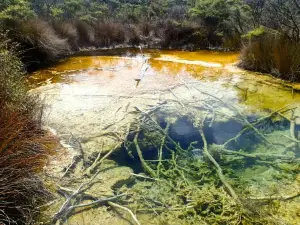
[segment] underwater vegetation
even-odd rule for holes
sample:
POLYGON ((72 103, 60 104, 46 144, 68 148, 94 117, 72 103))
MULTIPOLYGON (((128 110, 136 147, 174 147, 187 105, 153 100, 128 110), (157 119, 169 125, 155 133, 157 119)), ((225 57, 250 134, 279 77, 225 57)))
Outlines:
MULTIPOLYGON (((201 84, 195 82, 185 83, 170 88, 174 93, 178 93, 178 88, 187 87, 195 98, 183 99, 179 94, 175 99, 162 102, 145 110, 136 107, 129 113, 135 115, 135 119, 122 128, 126 132, 107 132, 102 134, 116 139, 116 145, 111 147, 107 154, 97 154, 92 158, 78 157, 84 161, 82 171, 83 182, 75 189, 60 187, 60 192, 67 193, 66 200, 54 216, 52 221, 63 224, 73 215, 79 213, 76 209, 80 208, 81 212, 96 206, 106 206, 110 210, 118 208, 130 216, 128 220, 133 224, 297 224, 299 220, 299 201, 300 191, 299 174, 300 170, 299 157, 299 125, 297 125, 297 108, 294 104, 290 104, 273 111, 264 111, 254 114, 230 101, 201 89, 201 84), (98 198, 91 194, 90 190, 104 169, 105 159, 112 159, 120 166, 130 167, 133 171, 128 178, 114 184, 112 195, 98 198), (88 203, 83 199, 89 199, 88 203)), ((73 171, 69 170, 68 176, 73 177, 73 171)))
MULTIPOLYGON (((178 116, 171 119, 166 114, 163 118, 156 116, 162 113, 155 111, 150 113, 142 112, 133 140, 125 142, 124 146, 129 152, 141 164, 146 176, 137 176, 138 182, 131 187, 124 186, 121 190, 131 193, 129 205, 135 209, 137 213, 151 213, 156 217, 156 224, 287 224, 283 217, 279 222, 275 215, 279 213, 281 202, 289 201, 299 196, 299 188, 292 194, 281 193, 281 181, 292 183, 299 171, 299 142, 295 135, 294 116, 289 120, 280 113, 292 110, 288 107, 283 108, 262 117, 257 118, 251 124, 234 106, 228 105, 236 115, 232 119, 244 126, 232 137, 220 144, 216 144, 212 137, 214 124, 219 124, 218 129, 226 128, 226 124, 231 122, 218 121, 218 116, 212 110, 204 106, 202 115, 196 115, 192 113, 186 119, 192 136, 194 129, 198 129, 199 136, 186 148, 182 148, 182 142, 175 140, 176 136, 172 135, 172 127, 176 127, 178 123, 182 123, 182 117, 178 116), (280 138, 281 135, 287 136, 285 141, 280 138), (273 142, 275 135, 280 142, 273 142), (263 173, 257 174, 260 169, 263 173), (290 137, 284 133, 290 133, 290 137), (247 173, 250 179, 246 179, 247 173)), ((185 128, 181 125, 181 131, 185 128)))

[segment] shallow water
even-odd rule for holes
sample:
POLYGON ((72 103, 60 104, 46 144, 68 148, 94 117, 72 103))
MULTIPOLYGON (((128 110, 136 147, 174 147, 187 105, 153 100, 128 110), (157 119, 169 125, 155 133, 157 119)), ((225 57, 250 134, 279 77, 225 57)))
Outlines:
MULTIPOLYGON (((215 168, 205 157, 204 150, 205 144, 198 130, 203 130, 209 150, 223 169, 226 177, 241 198, 256 198, 272 196, 290 196, 298 192, 300 188, 299 146, 298 142, 300 127, 300 95, 297 91, 298 84, 290 84, 267 75, 241 70, 234 65, 238 60, 238 53, 203 51, 194 52, 159 50, 119 49, 87 52, 82 52, 46 69, 35 72, 29 79, 35 88, 33 92, 38 92, 44 97, 47 107, 45 121, 45 125, 53 130, 61 137, 63 145, 67 147, 68 155, 63 161, 58 158, 49 163, 48 172, 57 171, 56 176, 62 176, 66 166, 82 148, 88 165, 92 164, 100 150, 104 154, 121 141, 121 147, 110 156, 110 160, 118 168, 128 168, 137 174, 147 172, 141 163, 141 159, 134 145, 134 138, 137 132, 137 124, 141 125, 141 132, 138 136, 144 159, 157 174, 161 166, 166 170, 161 176, 169 182, 177 183, 177 176, 170 175, 169 171, 174 169, 174 165, 169 163, 175 158, 183 177, 186 182, 180 189, 189 189, 195 181, 200 192, 212 181, 218 189, 221 184, 215 181, 216 175, 210 174, 215 168), (200 179, 197 175, 186 172, 191 169, 208 170, 200 179), (160 128, 168 131, 169 139, 160 147, 163 138, 160 128), (156 165, 160 151, 163 161, 162 165, 156 165), (105 135, 108 133, 117 134, 118 138, 105 135), (237 138, 227 143, 233 137, 237 138), (78 148, 78 139, 81 144, 78 148)), ((298 224, 300 211, 298 197, 277 207, 277 211, 270 215, 270 225, 278 216, 283 224, 298 224)), ((134 193, 138 193, 143 182, 122 182, 128 174, 120 176, 117 171, 113 176, 116 180, 115 185, 99 188, 114 193, 124 185, 134 193)), ((161 215, 156 212, 157 220, 149 220, 150 213, 136 213, 144 224, 162 224, 161 215)), ((168 201, 160 198, 160 185, 153 185, 156 189, 147 188, 149 196, 160 202, 168 201)), ((103 224, 127 222, 116 219, 116 215, 110 212, 103 213, 103 224)), ((97 224, 90 214, 86 212, 83 216, 92 224, 97 224)), ((81 224, 78 217, 74 216, 71 224, 81 224)), ((188 224, 188 218, 180 214, 183 218, 181 224, 188 224)), ((202 218, 207 223, 214 223, 214 220, 207 219, 210 215, 202 218)), ((135 199, 141 207, 145 202, 135 199)), ((136 207, 132 203, 128 203, 128 207, 136 207)), ((74 174, 80 174, 80 170, 76 170, 74 174)), ((177 217, 170 212, 169 216, 177 217)))

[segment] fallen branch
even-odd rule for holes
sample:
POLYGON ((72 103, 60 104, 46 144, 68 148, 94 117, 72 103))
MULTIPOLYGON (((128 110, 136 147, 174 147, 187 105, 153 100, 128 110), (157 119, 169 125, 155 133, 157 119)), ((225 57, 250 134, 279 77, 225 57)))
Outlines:
POLYGON ((163 133, 172 143, 173 144, 179 148, 180 150, 185 151, 185 150, 181 148, 181 146, 172 139, 164 129, 162 129, 160 125, 147 113, 141 110, 137 107, 133 107, 145 117, 149 119, 155 124, 159 131, 163 133))
POLYGON ((121 197, 127 195, 125 194, 121 194, 119 195, 113 196, 106 198, 102 198, 92 202, 83 204, 74 205, 68 208, 66 211, 65 215, 69 214, 71 211, 77 208, 87 207, 92 206, 99 204, 107 203, 111 201, 115 200, 121 197))
MULTIPOLYGON (((266 158, 270 159, 269 160, 279 159, 289 160, 293 160, 294 158, 293 156, 283 155, 276 154, 258 153, 254 153, 250 154, 243 152, 237 151, 233 151, 225 149, 220 148, 218 150, 231 155, 237 155, 242 156, 247 158, 258 159, 262 160, 266 158)), ((222 145, 221 147, 223 147, 222 145)))
MULTIPOLYGON (((69 208, 72 207, 72 200, 85 191, 91 186, 93 181, 97 176, 100 172, 100 170, 99 170, 86 182, 81 184, 77 190, 71 195, 70 195, 61 207, 59 211, 55 214, 52 220, 53 223, 57 222, 59 220, 66 215, 66 213, 70 211, 69 208)), ((114 148, 104 156, 97 164, 98 165, 99 165, 117 148, 114 148)), ((120 143, 117 146, 122 144, 120 143)))
POLYGON ((100 159, 99 157, 99 153, 97 158, 94 162, 89 168, 87 168, 84 174, 85 175, 90 176, 96 168, 100 166, 103 162, 106 159, 117 149, 122 145, 122 142, 121 142, 117 144, 104 156, 104 157, 100 159))

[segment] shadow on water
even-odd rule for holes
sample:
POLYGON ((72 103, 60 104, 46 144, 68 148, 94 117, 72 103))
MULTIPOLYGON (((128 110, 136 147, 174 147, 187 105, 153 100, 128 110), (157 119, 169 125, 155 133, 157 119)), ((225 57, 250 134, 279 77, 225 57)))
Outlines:
MULTIPOLYGON (((203 142, 198 129, 193 124, 186 116, 177 119, 175 123, 171 124, 168 131, 168 135, 185 150, 193 152, 194 149, 197 154, 203 155, 203 142)), ((209 146, 213 144, 220 145, 233 138, 243 130, 245 126, 233 119, 222 122, 215 122, 211 125, 209 121, 204 124, 204 133, 209 146)), ((139 157, 135 148, 133 141, 135 134, 131 134, 126 142, 122 146, 120 150, 113 154, 111 158, 116 161, 119 165, 131 167, 135 173, 144 172, 140 162, 139 157)), ((258 147, 263 141, 250 129, 243 133, 237 140, 230 142, 227 146, 227 148, 235 151, 242 150, 246 151, 250 153, 258 147)), ((156 141, 154 136, 150 138, 145 135, 143 131, 139 135, 139 141, 143 154, 144 159, 150 161, 154 161, 158 159, 158 154, 159 144, 161 140, 161 136, 156 141), (147 142, 147 144, 142 144, 147 142)), ((275 121, 271 119, 268 119, 261 123, 256 128, 266 134, 271 134, 276 131, 289 131, 290 122, 286 119, 283 118, 275 121)), ((170 151, 167 148, 175 150, 174 144, 169 143, 163 150, 163 159, 170 159, 171 157, 170 151)), ((157 119, 161 128, 165 129, 167 125, 165 119, 168 115, 157 113, 157 119)), ((252 115, 247 118, 251 123, 253 123, 258 120, 257 116, 252 115)), ((193 154, 186 154, 190 157, 198 157, 193 154)), ((246 163, 250 166, 255 162, 250 161, 246 163)), ((298 126, 296 130, 300 131, 300 126, 298 126)))

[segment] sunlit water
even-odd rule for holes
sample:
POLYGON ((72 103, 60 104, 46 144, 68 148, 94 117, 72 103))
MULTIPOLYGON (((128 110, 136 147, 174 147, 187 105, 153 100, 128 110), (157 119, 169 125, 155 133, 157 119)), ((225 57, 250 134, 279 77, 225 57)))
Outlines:
MULTIPOLYGON (((297 84, 292 84, 278 80, 270 76, 242 70, 236 67, 238 53, 204 51, 190 52, 180 51, 158 50, 121 49, 84 52, 62 61, 54 66, 36 72, 30 76, 31 83, 37 88, 32 90, 41 94, 47 106, 45 121, 45 125, 55 131, 62 139, 62 143, 69 148, 69 156, 63 162, 58 158, 50 168, 63 175, 62 168, 66 167, 78 150, 72 144, 72 139, 80 140, 85 154, 91 158, 102 148, 104 152, 109 150, 116 144, 116 139, 102 135, 108 132, 117 133, 124 142, 120 149, 110 157, 119 166, 131 168, 135 174, 144 172, 137 153, 132 148, 134 133, 126 136, 128 125, 136 123, 140 116, 139 112, 149 113, 162 129, 168 129, 169 136, 189 153, 177 156, 180 164, 181 157, 188 157, 203 163, 203 152, 204 144, 198 129, 203 129, 209 149, 214 152, 250 124, 254 126, 236 139, 226 144, 226 149, 232 151, 241 151, 248 154, 273 154, 281 157, 255 159, 248 157, 238 160, 231 158, 217 159, 220 165, 229 171, 227 175, 241 196, 261 197, 277 195, 290 196, 300 191, 300 179, 298 134, 300 130, 300 95, 297 91, 297 84), (275 112, 274 117, 266 118, 263 122, 255 124, 258 120, 275 112), (282 163, 284 156, 291 157, 282 163), (295 125, 292 130, 290 120, 295 125), (290 162, 293 168, 287 167, 290 162)), ((156 137, 155 128, 151 137, 151 127, 146 127, 139 139, 143 148, 144 160, 157 161, 158 149, 156 141, 160 141, 162 137, 156 137)), ((285 213, 285 224, 295 224, 299 223, 299 203, 296 199, 287 203, 289 214, 281 208, 280 213, 285 213)), ((168 149, 175 148, 173 143, 166 143, 162 151, 163 159, 172 159, 168 149)), ((150 220, 141 216, 150 225, 150 220)), ((111 223, 112 219, 102 223, 107 224, 111 223)), ((85 214, 89 221, 91 214, 85 214)), ((75 216, 74 221, 81 224, 75 216)), ((191 176, 191 180, 198 178, 191 176)))

